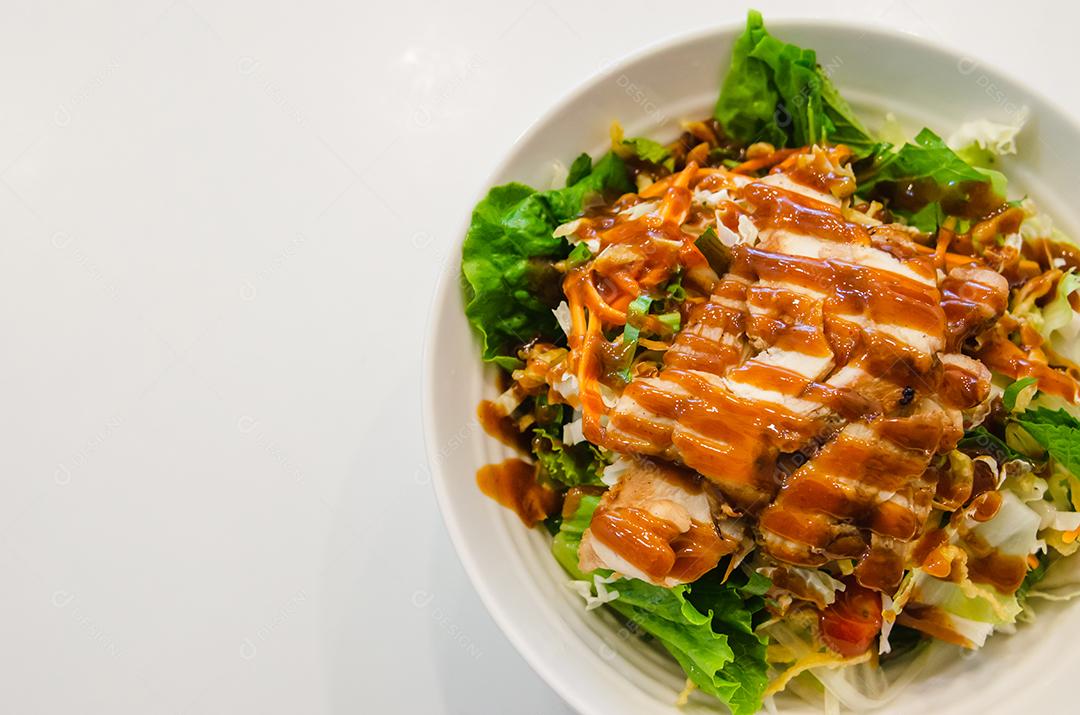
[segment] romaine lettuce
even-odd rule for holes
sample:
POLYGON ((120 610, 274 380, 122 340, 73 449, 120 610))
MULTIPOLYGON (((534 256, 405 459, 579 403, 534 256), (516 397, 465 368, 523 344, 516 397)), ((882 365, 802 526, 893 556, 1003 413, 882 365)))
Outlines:
POLYGON ((981 425, 966 432, 963 438, 959 441, 957 448, 967 454, 972 455, 984 454, 993 457, 999 464, 1016 459, 1030 461, 1028 457, 1014 449, 991 432, 981 425))
POLYGON ((972 167, 950 149, 940 137, 925 127, 912 142, 895 151, 879 155, 872 168, 859 178, 857 191, 860 195, 876 198, 904 198, 902 203, 892 202, 890 208, 907 218, 909 223, 924 231, 932 232, 937 229, 947 212, 942 201, 960 205, 972 199, 976 193, 990 191, 1003 199, 1005 190, 1004 179, 999 173, 972 167))
POLYGON ((540 468, 541 477, 558 482, 561 486, 570 487, 582 485, 602 485, 600 475, 606 463, 600 456, 596 447, 585 441, 574 444, 565 444, 555 430, 550 427, 538 427, 534 432, 532 448, 540 468))
POLYGON ((1063 409, 1055 411, 1042 407, 1033 410, 1029 410, 1020 415, 1017 421, 1049 454, 1055 461, 1074 475, 1080 476, 1080 421, 1063 409))
POLYGON ((873 154, 880 146, 867 132, 817 62, 815 51, 779 41, 767 32, 761 14, 752 10, 748 14, 746 29, 733 46, 731 65, 714 110, 714 116, 730 137, 743 144, 767 142, 779 147, 795 147, 825 142, 847 144, 859 158, 873 154))
POLYGON ((462 270, 466 283, 466 316, 482 338, 484 359, 509 370, 521 365, 513 353, 516 347, 536 337, 555 340, 562 334, 551 311, 561 299, 561 283, 552 263, 570 253, 570 245, 565 239, 551 236, 556 227, 580 214, 586 200, 592 195, 624 193, 633 190, 622 159, 609 152, 584 174, 585 164, 579 157, 571 168, 571 177, 578 180, 562 189, 539 192, 523 184, 513 183, 493 188, 474 209, 462 252, 462 270))
POLYGON ((627 139, 622 139, 620 143, 625 149, 643 161, 664 167, 670 171, 674 170, 674 158, 670 150, 660 143, 645 137, 635 137, 627 139))
MULTIPOLYGON (((620 594, 618 598, 606 604, 628 621, 655 638, 677 661, 697 687, 725 702, 735 715, 751 715, 759 710, 767 682, 764 639, 754 633, 754 619, 765 609, 761 594, 767 586, 761 576, 748 580, 739 573, 723 584, 716 571, 693 584, 664 588, 634 579, 618 579, 609 586, 620 594)), ((573 514, 565 516, 553 543, 553 553, 561 565, 575 580, 586 580, 592 575, 581 572, 578 565, 578 546, 601 498, 587 494, 582 496, 573 514)))

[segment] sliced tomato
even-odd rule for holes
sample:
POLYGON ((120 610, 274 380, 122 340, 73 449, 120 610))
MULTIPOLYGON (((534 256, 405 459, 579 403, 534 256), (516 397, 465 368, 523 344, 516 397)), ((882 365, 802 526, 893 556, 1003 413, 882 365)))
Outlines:
POLYGON ((879 593, 861 586, 852 578, 845 579, 846 589, 842 592, 837 592, 835 601, 819 614, 820 637, 828 648, 846 657, 858 656, 866 651, 880 632, 882 625, 882 601, 879 593))

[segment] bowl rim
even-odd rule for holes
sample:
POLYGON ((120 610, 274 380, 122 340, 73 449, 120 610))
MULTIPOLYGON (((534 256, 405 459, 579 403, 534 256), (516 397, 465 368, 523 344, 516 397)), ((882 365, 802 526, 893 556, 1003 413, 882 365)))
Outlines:
MULTIPOLYGON (((445 309, 440 298, 458 282, 462 242, 470 224, 472 210, 515 159, 517 148, 558 114, 581 99, 600 83, 615 78, 626 66, 709 37, 737 36, 745 26, 745 21, 732 21, 708 26, 694 31, 676 33, 623 55, 592 72, 563 93, 516 136, 474 194, 472 203, 457 230, 430 297, 421 353, 422 367, 421 414, 428 471, 442 519, 457 555, 474 590, 502 633, 535 673, 576 712, 590 713, 590 705, 564 686, 555 667, 542 657, 530 640, 514 627, 512 618, 497 594, 488 586, 477 558, 465 548, 466 539, 460 518, 451 507, 446 478, 435 441, 436 425, 434 389, 439 367, 433 346, 439 329, 438 314, 445 309)), ((1080 134, 1080 122, 1054 98, 1034 90, 1018 76, 978 56, 961 52, 934 40, 873 21, 787 16, 768 20, 768 28, 777 35, 787 30, 814 29, 857 32, 870 38, 876 36, 906 43, 917 51, 930 51, 973 61, 988 72, 1028 91, 1030 95, 1048 107, 1080 134)), ((570 147, 567 155, 581 149, 570 147)))

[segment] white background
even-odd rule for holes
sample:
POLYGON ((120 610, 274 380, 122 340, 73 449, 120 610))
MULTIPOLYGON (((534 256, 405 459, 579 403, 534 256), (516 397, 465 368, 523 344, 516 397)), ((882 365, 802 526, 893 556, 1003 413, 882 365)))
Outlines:
MULTIPOLYGON (((214 3, 207 0, 60 3, 0 2, 0 701, 4 713, 563 713, 569 710, 521 661, 485 614, 450 548, 431 492, 420 425, 420 358, 436 276, 461 239, 456 233, 487 176, 522 131, 557 98, 606 64, 664 38, 744 17, 740 4, 518 0, 471 2, 214 3)), ((767 18, 818 15, 883 24, 935 40, 1005 69, 1079 115, 1077 10, 1038 2, 759 2, 767 18)))

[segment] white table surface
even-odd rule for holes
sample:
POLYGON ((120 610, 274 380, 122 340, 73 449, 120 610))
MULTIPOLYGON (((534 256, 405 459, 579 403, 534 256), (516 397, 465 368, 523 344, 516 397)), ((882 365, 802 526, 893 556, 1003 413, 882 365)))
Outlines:
MULTIPOLYGON (((54 3, 7 0, 0 10, 0 474, 0 711, 14 713, 564 713, 570 710, 532 673, 485 614, 448 542, 427 477, 420 418, 420 357, 432 289, 474 195, 516 136, 555 100, 601 66, 662 38, 743 18, 736 3, 577 2, 570 0, 340 2, 218 3, 202 0, 54 3)), ((758 2, 768 18, 814 14, 880 23, 940 41, 1005 68, 1080 115, 1076 12, 1041 3, 941 2, 758 2)))

